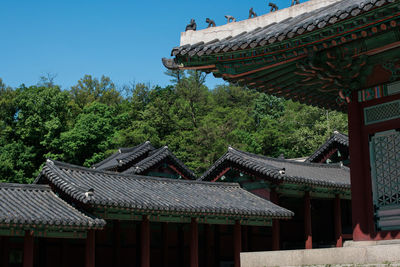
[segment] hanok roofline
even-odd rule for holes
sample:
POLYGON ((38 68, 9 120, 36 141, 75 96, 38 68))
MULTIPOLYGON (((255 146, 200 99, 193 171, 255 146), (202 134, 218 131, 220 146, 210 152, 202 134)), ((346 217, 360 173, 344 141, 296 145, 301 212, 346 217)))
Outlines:
POLYGON ((50 228, 60 230, 74 230, 100 229, 104 227, 105 223, 104 219, 99 219, 83 213, 70 205, 55 194, 48 185, 40 185, 36 184, 32 185, 3 183, 0 183, 0 227, 8 227, 12 225, 17 228, 28 229, 32 227, 40 229, 46 229, 50 228))
POLYGON ((323 164, 300 162, 291 160, 270 158, 242 151, 229 147, 227 152, 210 167, 198 180, 209 180, 218 176, 223 171, 233 165, 239 169, 243 169, 247 170, 251 173, 270 180, 275 183, 282 183, 282 182, 312 186, 317 186, 345 190, 350 190, 350 176, 349 169, 345 166, 334 164, 323 164))
POLYGON ((161 162, 166 159, 170 159, 174 163, 175 163, 180 170, 180 171, 174 167, 170 165, 176 172, 180 173, 183 178, 191 179, 195 179, 195 174, 181 161, 169 150, 167 146, 154 150, 149 153, 149 156, 144 159, 128 169, 122 172, 128 174, 142 174, 151 168, 155 166, 161 162))
MULTIPOLYGON (((394 55, 400 45, 393 31, 397 31, 400 23, 399 0, 339 0, 330 5, 326 1, 313 0, 309 2, 321 2, 322 7, 300 15, 295 12, 293 16, 282 20, 278 23, 272 23, 226 37, 216 38, 208 42, 202 31, 189 33, 200 35, 198 42, 177 47, 172 50, 173 59, 162 59, 167 68, 200 70, 208 73, 213 72, 214 76, 233 82, 303 103, 343 111, 346 107, 345 103, 350 101, 350 92, 363 88, 368 88, 380 83, 375 80, 366 80, 374 67, 381 66, 381 71, 390 76, 391 70, 385 67, 385 62, 399 60, 394 55), (381 45, 384 39, 385 46, 381 45)), ((304 3, 278 12, 288 13, 308 3, 304 3)), ((256 24, 254 18, 241 23, 256 24)), ((230 27, 238 27, 239 23, 231 23, 230 27)), ((218 32, 220 26, 211 30, 218 32)))
POLYGON ((310 0, 291 7, 282 9, 262 15, 244 20, 215 27, 194 31, 186 31, 181 33, 180 46, 190 45, 194 45, 201 42, 207 43, 217 39, 221 40, 224 39, 228 39, 243 33, 244 32, 252 32, 260 28, 273 24, 275 25, 289 19, 324 7, 328 4, 334 3, 340 0, 322 0, 314 1, 310 0))
POLYGON ((112 155, 104 160, 92 166, 94 169, 101 170, 115 171, 123 173, 142 174, 154 167, 155 167, 164 160, 169 161, 169 167, 171 168, 183 178, 188 179, 195 179, 196 177, 193 171, 191 170, 170 151, 167 146, 162 147, 158 149, 154 148, 149 141, 132 148, 122 148, 112 155))
POLYGON ((332 149, 337 149, 337 147, 342 147, 342 148, 347 150, 347 154, 348 152, 349 144, 349 140, 347 135, 335 131, 333 135, 322 145, 309 157, 307 158, 305 162, 319 162, 325 157, 329 156, 330 152, 334 150, 332 149))
POLYGON ((293 213, 270 202, 248 192, 235 183, 215 183, 158 178, 145 176, 129 175, 86 168, 55 161, 47 161, 35 183, 49 183, 75 201, 89 205, 93 208, 116 209, 146 214, 165 214, 194 217, 199 216, 222 216, 226 218, 239 218, 250 221, 254 220, 283 219, 292 217, 293 213), (93 187, 92 195, 85 194, 93 187))
POLYGON ((146 153, 155 149, 150 143, 151 142, 147 141, 146 142, 137 146, 130 148, 121 148, 115 153, 102 161, 98 163, 93 165, 93 169, 104 170, 111 170, 116 169, 125 165, 128 165, 141 157, 146 154, 146 153))

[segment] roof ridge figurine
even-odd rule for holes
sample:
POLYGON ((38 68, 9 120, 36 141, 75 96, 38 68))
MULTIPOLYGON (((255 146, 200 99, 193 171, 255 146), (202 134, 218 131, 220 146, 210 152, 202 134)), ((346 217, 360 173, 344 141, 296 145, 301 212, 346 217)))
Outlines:
POLYGON ((186 27, 185 31, 191 30, 196 31, 197 25, 194 19, 191 19, 190 22, 186 27))
POLYGON ((291 6, 297 5, 300 4, 300 0, 292 0, 292 2, 291 6))
POLYGON ((208 27, 206 28, 215 27, 216 27, 216 25, 213 19, 212 21, 210 18, 206 18, 206 23, 208 23, 208 27))
POLYGON ((271 2, 267 5, 269 5, 271 7, 270 12, 274 12, 278 10, 279 9, 277 5, 271 2))
POLYGON ((249 11, 249 18, 248 16, 249 20, 251 18, 257 17, 257 14, 253 11, 253 7, 251 7, 249 11))
POLYGON ((227 18, 227 23, 236 22, 236 20, 233 16, 227 15, 225 15, 226 20, 227 18))

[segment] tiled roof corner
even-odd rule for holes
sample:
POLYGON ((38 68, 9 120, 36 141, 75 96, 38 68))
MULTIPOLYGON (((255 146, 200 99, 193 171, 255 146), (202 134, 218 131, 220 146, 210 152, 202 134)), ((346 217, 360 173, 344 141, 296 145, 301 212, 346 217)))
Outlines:
POLYGON ((349 146, 349 141, 348 136, 337 131, 334 131, 333 135, 322 145, 309 157, 306 160, 306 162, 312 162, 317 158, 325 153, 327 153, 330 148, 335 145, 340 145, 348 148, 349 146))
MULTIPOLYGON (((62 229, 69 229, 75 227, 79 227, 85 229, 102 229, 105 225, 105 221, 86 214, 76 209, 60 198, 52 191, 48 185, 32 184, 18 184, 0 183, 0 224, 14 224, 20 227, 39 227, 41 226, 46 227, 50 226, 62 229)), ((52 161, 48 161, 45 165, 54 165, 52 161)))

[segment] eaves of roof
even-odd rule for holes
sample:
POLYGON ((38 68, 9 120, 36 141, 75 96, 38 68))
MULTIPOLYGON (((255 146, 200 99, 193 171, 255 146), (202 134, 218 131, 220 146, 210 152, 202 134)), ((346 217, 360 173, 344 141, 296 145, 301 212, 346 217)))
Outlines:
POLYGON ((348 167, 332 164, 331 165, 301 162, 284 159, 276 159, 237 150, 233 148, 229 147, 227 152, 210 167, 198 180, 211 180, 219 174, 224 169, 233 167, 254 173, 263 178, 271 180, 274 183, 288 183, 331 188, 345 190, 350 190, 350 176, 348 167))
POLYGON ((36 179, 35 183, 49 183, 76 201, 89 205, 95 208, 122 208, 130 211, 164 214, 177 214, 192 216, 206 215, 215 216, 229 216, 252 218, 290 218, 293 213, 270 202, 254 195, 241 188, 238 184, 220 183, 213 183, 198 181, 157 178, 134 175, 126 175, 118 173, 95 170, 55 161, 48 161, 42 170, 40 176, 36 179))

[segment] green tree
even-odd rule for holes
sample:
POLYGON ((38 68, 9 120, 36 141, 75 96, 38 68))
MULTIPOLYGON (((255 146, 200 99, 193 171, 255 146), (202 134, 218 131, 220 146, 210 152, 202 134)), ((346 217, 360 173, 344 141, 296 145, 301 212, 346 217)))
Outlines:
POLYGON ((70 93, 74 104, 76 104, 79 109, 83 109, 87 105, 95 101, 108 105, 116 105, 121 104, 122 98, 115 85, 109 77, 103 76, 99 79, 98 78, 94 78, 90 75, 86 75, 81 79, 80 79, 76 85, 71 87, 70 93))
POLYGON ((78 115, 75 125, 68 131, 62 133, 60 138, 63 155, 64 160, 71 163, 87 166, 90 166, 104 157, 104 152, 113 147, 113 137, 115 130, 115 108, 96 102, 94 102, 84 108, 81 114, 78 115))

